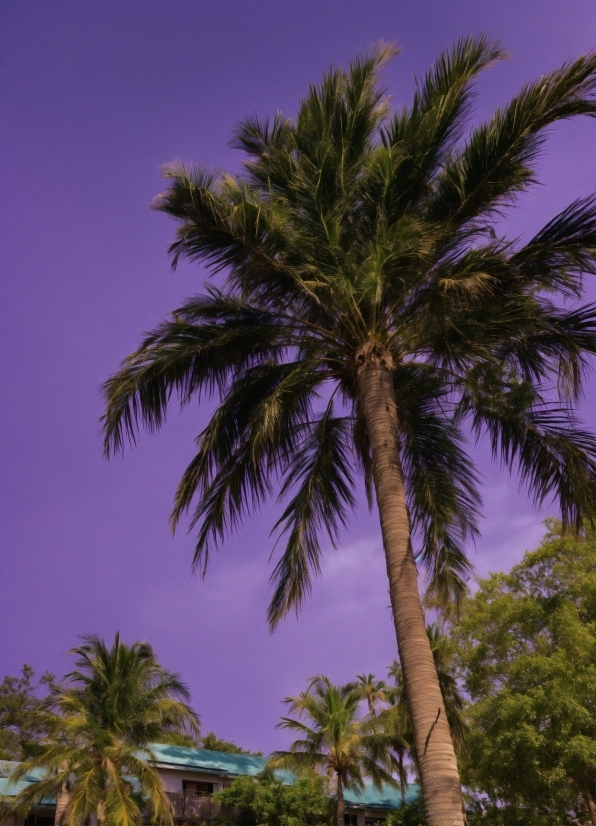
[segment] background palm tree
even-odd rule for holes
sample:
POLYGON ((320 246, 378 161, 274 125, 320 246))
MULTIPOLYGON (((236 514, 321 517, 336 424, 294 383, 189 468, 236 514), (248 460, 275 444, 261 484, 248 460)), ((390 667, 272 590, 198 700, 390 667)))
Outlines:
POLYGON ((171 259, 200 260, 227 274, 223 286, 191 299, 151 333, 106 384, 105 447, 108 455, 143 428, 160 428, 174 392, 183 405, 212 392, 220 398, 176 493, 172 526, 192 507, 191 527, 199 526, 194 565, 205 571, 211 550, 277 487, 289 500, 276 526, 288 541, 273 573, 274 591, 268 615, 272 626, 303 602, 320 567, 322 533, 334 543, 355 502, 357 469, 362 472, 369 499, 376 493, 405 694, 414 734, 427 820, 430 825, 464 823, 458 770, 418 589, 417 561, 426 565, 432 591, 444 604, 461 596, 470 567, 464 549, 475 533, 479 496, 473 463, 463 448, 467 431, 489 434, 494 456, 519 473, 536 503, 556 495, 565 525, 577 526, 596 511, 596 444, 593 436, 577 427, 573 413, 588 355, 596 352, 596 308, 555 302, 556 293, 571 301, 582 296, 582 274, 596 272, 596 199, 576 200, 524 245, 499 235, 498 217, 535 179, 534 165, 547 127, 563 118, 596 114, 596 55, 581 57, 527 85, 489 121, 467 132, 473 82, 480 71, 506 55, 484 37, 465 37, 418 81, 412 105, 393 114, 379 84, 379 70, 396 50, 382 45, 355 59, 347 71, 333 69, 301 101, 297 118, 245 119, 236 130, 235 145, 248 155, 242 175, 224 175, 176 162, 164 170, 170 186, 154 205, 178 223, 171 259))
POLYGON ((278 726, 298 733, 301 737, 292 743, 288 752, 275 752, 268 765, 298 771, 321 771, 334 778, 337 797, 337 826, 344 826, 344 789, 349 788, 363 789, 365 777, 370 777, 376 787, 381 788, 384 783, 396 785, 391 772, 392 766, 387 737, 374 718, 359 717, 360 693, 352 684, 341 686, 334 685, 326 676, 317 676, 311 680, 308 689, 295 697, 289 697, 284 700, 296 718, 283 717, 278 726))
POLYGON ((177 675, 167 671, 158 664, 151 646, 145 643, 124 644, 117 633, 110 648, 96 635, 86 636, 82 645, 69 652, 78 656, 77 669, 66 676, 63 683, 53 687, 45 710, 37 712, 50 734, 39 754, 21 763, 12 776, 15 781, 36 770, 47 776, 16 795, 14 808, 25 810, 46 796, 57 795, 56 824, 80 824, 93 812, 103 826, 131 826, 141 823, 144 808, 150 807, 155 823, 172 823, 171 808, 158 772, 149 764, 153 757, 151 744, 158 742, 180 742, 180 737, 199 736, 199 719, 188 703, 190 694, 177 675))
POLYGON ((376 679, 373 673, 357 675, 356 681, 353 685, 356 691, 359 692, 361 699, 365 701, 367 705, 368 713, 372 716, 376 715, 378 705, 386 702, 388 695, 388 688, 384 681, 376 679))

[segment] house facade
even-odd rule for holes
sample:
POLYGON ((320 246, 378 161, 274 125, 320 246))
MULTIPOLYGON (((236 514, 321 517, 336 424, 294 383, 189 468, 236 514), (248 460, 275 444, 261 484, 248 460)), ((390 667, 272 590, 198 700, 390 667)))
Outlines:
MULTIPOLYGON (((176 826, 199 826, 204 822, 208 822, 220 813, 219 806, 211 799, 215 793, 230 786, 237 776, 257 777, 264 769, 268 758, 254 755, 235 754, 199 749, 159 744, 152 747, 155 757, 155 765, 159 772, 172 805, 176 826)), ((389 812, 399 807, 402 803, 401 792, 388 786, 379 791, 368 783, 362 792, 345 790, 346 813, 345 818, 346 826, 380 826, 389 812)), ((26 817, 15 816, 5 819, 3 826, 54 826, 54 800, 44 800, 26 817)), ((7 801, 26 784, 34 783, 38 778, 34 776, 25 778, 17 789, 9 784, 8 777, 16 764, 0 762, 0 795, 7 801)), ((405 799, 409 802, 417 797, 418 791, 417 786, 409 786, 406 791, 405 799)), ((282 782, 292 783, 291 773, 275 771, 282 782)))

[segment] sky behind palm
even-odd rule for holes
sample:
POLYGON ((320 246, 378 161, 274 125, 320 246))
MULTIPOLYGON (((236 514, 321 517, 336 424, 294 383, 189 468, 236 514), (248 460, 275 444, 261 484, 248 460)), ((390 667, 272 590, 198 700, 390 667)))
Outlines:
MULTIPOLYGON (((16 672, 23 662, 61 674, 71 666, 64 654, 85 631, 151 641, 164 665, 179 671, 190 687, 205 729, 265 751, 285 746, 287 735, 275 729, 283 696, 303 689, 305 678, 322 671, 338 682, 370 670, 381 676, 396 654, 377 519, 360 508, 336 551, 327 553, 323 573, 298 622, 291 617, 270 637, 265 621, 274 508, 247 523, 214 560, 205 582, 190 576, 193 536, 169 534, 167 519, 174 490, 208 412, 195 406, 171 416, 166 428, 109 464, 102 458, 99 420, 102 410, 99 386, 156 323, 186 297, 200 290, 206 274, 199 266, 184 264, 172 276, 166 254, 174 226, 147 206, 162 187, 158 167, 176 157, 236 171, 242 156, 227 145, 235 122, 247 114, 295 113, 300 96, 327 69, 381 38, 404 47, 386 71, 386 83, 395 105, 410 102, 414 73, 420 73, 462 33, 486 31, 512 51, 512 58, 482 76, 476 118, 487 117, 528 81, 596 44, 596 6, 592 0, 450 0, 102 0, 4 1, 0 9, 1 174, 2 337, 0 631, 0 675, 16 672)), ((596 123, 582 120, 553 129, 538 169, 544 185, 530 192, 505 222, 511 235, 527 237, 575 198, 596 190, 596 123)), ((474 454, 485 478, 483 534, 470 555, 479 573, 508 568, 539 541, 544 515, 557 513, 554 505, 537 512, 512 480, 490 464, 488 448, 481 444, 474 454)), ((596 394, 592 372, 583 409, 584 421, 596 427, 596 394)), ((588 285, 587 299, 596 300, 595 282, 588 285)))

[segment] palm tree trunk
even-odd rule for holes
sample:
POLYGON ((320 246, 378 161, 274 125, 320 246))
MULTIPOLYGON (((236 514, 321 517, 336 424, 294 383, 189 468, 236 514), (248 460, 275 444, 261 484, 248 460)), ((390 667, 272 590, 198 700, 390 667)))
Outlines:
MULTIPOLYGON (((68 809, 71 796, 68 782, 64 782, 56 797, 56 806, 54 820, 55 826, 64 826, 68 821, 68 809)), ((66 771, 68 768, 68 763, 64 762, 60 766, 60 771, 66 771)))
POLYGON ((341 778, 338 774, 337 781, 337 826, 344 826, 345 805, 344 801, 343 788, 343 783, 341 778))
POLYGON ((427 825, 432 826, 464 826, 463 798, 455 754, 425 623, 418 587, 418 575, 411 544, 410 529, 398 434, 398 419, 392 376, 393 363, 390 355, 373 341, 358 350, 356 363, 358 390, 371 447, 373 474, 389 580, 390 595, 400 660, 403 672, 406 701, 414 735, 427 825))

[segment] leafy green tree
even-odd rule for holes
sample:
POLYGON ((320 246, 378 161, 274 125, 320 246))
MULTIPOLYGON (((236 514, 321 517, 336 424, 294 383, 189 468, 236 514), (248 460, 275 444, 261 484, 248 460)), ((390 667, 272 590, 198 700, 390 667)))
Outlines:
POLYGON ((561 530, 560 524, 550 519, 547 534, 539 548, 529 554, 508 574, 494 574, 480 582, 479 590, 469 602, 456 633, 459 642, 462 673, 473 704, 468 712, 470 727, 464 752, 464 775, 466 784, 484 795, 489 806, 505 804, 504 823, 559 824, 569 822, 574 811, 580 822, 596 824, 596 535, 592 530, 577 540, 561 530))
POLYGON ((214 732, 209 732, 201 738, 200 745, 201 748, 216 751, 230 753, 262 755, 262 752, 256 752, 244 749, 232 741, 228 741, 218 738, 214 732))
POLYGON ((424 815, 423 805, 421 800, 417 800, 412 802, 403 804, 400 808, 393 812, 390 812, 385 821, 385 826, 426 826, 426 821, 424 815))
POLYGON ((136 826, 141 823, 144 809, 149 808, 156 823, 172 823, 171 808, 158 772, 150 763, 153 757, 151 744, 157 742, 178 742, 179 733, 199 735, 199 719, 188 703, 188 691, 177 675, 160 666, 151 647, 146 643, 124 644, 117 633, 111 646, 95 635, 83 636, 83 644, 69 652, 77 656, 76 669, 67 675, 62 683, 53 687, 49 700, 50 707, 36 712, 39 723, 48 733, 40 753, 21 763, 11 777, 16 781, 37 770, 46 775, 45 779, 31 785, 16 796, 14 805, 17 810, 26 810, 44 797, 56 795, 56 824, 80 824, 93 812, 102 826, 136 826))
POLYGON ((39 741, 46 735, 35 713, 43 702, 39 692, 47 692, 54 682, 54 676, 47 671, 35 686, 34 681, 35 674, 32 667, 26 664, 22 668, 20 677, 5 676, 0 686, 0 760, 11 760, 20 761, 34 755, 39 748, 39 741))
POLYGON ((261 826, 328 826, 332 819, 334 803, 325 793, 324 778, 315 776, 298 778, 292 785, 287 785, 276 779, 271 771, 265 771, 256 779, 245 777, 237 777, 229 788, 215 794, 213 800, 222 804, 225 814, 216 822, 221 826, 233 826, 237 824, 244 826, 253 826, 257 823, 261 826))
POLYGON ((191 508, 191 528, 199 526, 194 565, 205 571, 211 550, 277 487, 289 501, 276 526, 288 542, 274 570, 269 619, 272 626, 302 603, 321 567, 321 535, 334 542, 356 501, 356 477, 362 472, 370 502, 375 493, 379 512, 395 628, 429 825, 464 823, 458 769, 419 596, 417 561, 427 566, 433 595, 444 603, 462 596, 469 567, 465 543, 476 531, 477 477, 464 445, 466 432, 488 433, 495 457, 520 474, 535 501, 557 495, 564 523, 576 526, 596 509, 596 440, 577 427, 571 412, 580 389, 586 358, 595 352, 596 307, 556 302, 555 293, 572 300, 582 297, 582 274, 596 272, 596 199, 575 200, 524 245, 499 235, 498 217, 536 180, 535 164, 547 128, 563 119, 596 114, 596 54, 579 58, 525 86, 512 101, 467 134, 473 84, 479 72, 506 56, 503 50, 483 37, 464 37, 418 81, 412 104, 392 114, 379 82, 379 71, 396 50, 382 45, 355 59, 348 70, 333 69, 302 99, 296 118, 246 119, 237 128, 234 144, 248 156, 242 173, 231 176, 176 162, 164 169, 170 184, 154 205, 178 223, 171 259, 199 261, 227 274, 220 289, 210 285, 157 327, 106 384, 105 449, 111 455, 143 428, 161 428, 173 395, 184 405, 213 393, 219 400, 175 495, 172 526, 191 508), (551 404, 553 384, 559 388, 559 399, 551 404))
POLYGON ((283 717, 278 726, 300 734, 300 738, 294 741, 287 752, 276 752, 268 764, 271 768, 279 767, 293 770, 299 773, 320 771, 334 779, 337 799, 337 826, 344 826, 344 788, 363 789, 365 777, 369 777, 377 788, 381 788, 384 783, 396 785, 392 774, 393 764, 390 751, 391 741, 376 717, 360 718, 359 713, 361 695, 354 685, 336 686, 326 676, 318 676, 311 679, 307 690, 294 697, 289 697, 284 700, 295 717, 283 717))

